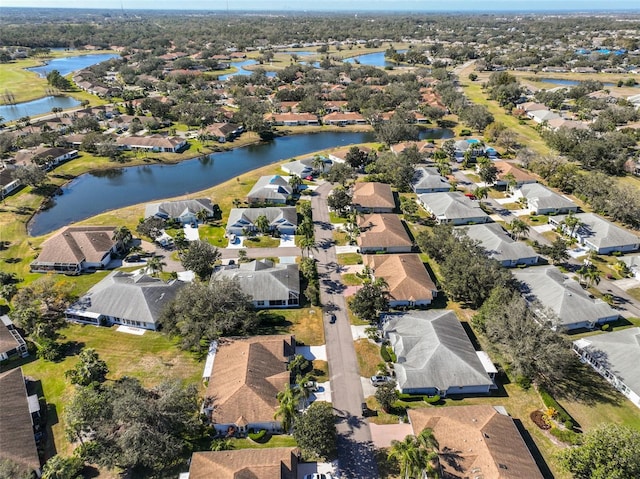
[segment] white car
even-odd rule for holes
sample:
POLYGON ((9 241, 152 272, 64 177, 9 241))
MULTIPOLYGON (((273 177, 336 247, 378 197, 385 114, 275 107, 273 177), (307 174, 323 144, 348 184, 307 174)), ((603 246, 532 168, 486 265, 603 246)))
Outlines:
POLYGON ((313 474, 308 474, 304 476, 304 479, 333 479, 333 476, 329 473, 311 473, 313 474))
POLYGON ((390 381, 390 378, 387 376, 379 375, 375 375, 370 378, 371 384, 376 387, 377 387, 390 381))

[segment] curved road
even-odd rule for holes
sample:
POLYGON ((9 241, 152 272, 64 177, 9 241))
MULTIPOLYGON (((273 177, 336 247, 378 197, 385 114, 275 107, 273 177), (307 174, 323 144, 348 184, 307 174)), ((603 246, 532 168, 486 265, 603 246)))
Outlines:
POLYGON ((331 183, 325 183, 318 187, 311 200, 315 229, 315 237, 318 247, 314 252, 320 280, 320 295, 324 310, 336 315, 337 321, 332 325, 326 313, 324 317, 325 338, 331 385, 333 408, 338 419, 338 460, 341 477, 357 479, 373 479, 378 477, 377 466, 368 421, 361 416, 361 404, 364 399, 345 298, 343 294, 344 288, 341 282, 327 202, 327 197, 333 187, 331 183))

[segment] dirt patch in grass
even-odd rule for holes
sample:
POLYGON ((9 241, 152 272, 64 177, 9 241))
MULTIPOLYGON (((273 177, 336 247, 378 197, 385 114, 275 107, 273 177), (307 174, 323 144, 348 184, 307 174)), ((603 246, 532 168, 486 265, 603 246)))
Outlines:
POLYGON ((378 369, 377 365, 383 360, 380 354, 380 348, 366 339, 361 339, 354 342, 355 349, 359 367, 360 375, 365 377, 369 377, 376 374, 378 369))

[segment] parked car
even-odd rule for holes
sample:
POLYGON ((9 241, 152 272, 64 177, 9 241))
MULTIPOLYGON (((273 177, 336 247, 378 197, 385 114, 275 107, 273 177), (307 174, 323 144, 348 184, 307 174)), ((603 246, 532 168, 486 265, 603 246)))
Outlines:
POLYGON ((312 175, 309 175, 305 177, 305 180, 309 181, 313 181, 313 179, 314 179, 312 175))
POLYGON ((141 261, 141 257, 138 255, 135 254, 125 257, 124 261, 127 262, 131 263, 133 262, 137 262, 141 261))
POLYGON ((228 240, 229 238, 229 244, 236 244, 237 238, 236 234, 230 234, 228 240))
POLYGON ((387 376, 379 375, 375 375, 370 378, 371 384, 376 387, 377 387, 388 382, 389 382, 390 378, 387 376))
POLYGON ((330 314, 328 315, 330 324, 334 324, 335 323, 337 319, 335 314, 330 314))
POLYGON ((304 387, 308 390, 312 392, 317 392, 318 390, 318 386, 316 381, 309 381, 304 384, 304 387))
POLYGON ((333 476, 329 473, 311 473, 313 474, 308 474, 304 476, 304 479, 333 479, 333 476))

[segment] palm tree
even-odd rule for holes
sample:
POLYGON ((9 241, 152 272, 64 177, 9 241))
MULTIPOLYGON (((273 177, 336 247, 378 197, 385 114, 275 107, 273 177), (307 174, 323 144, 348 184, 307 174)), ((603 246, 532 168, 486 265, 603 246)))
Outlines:
POLYGON ((147 265, 146 269, 152 276, 156 277, 163 272, 163 268, 167 265, 159 256, 154 256, 147 261, 147 265))
POLYGON ((517 181, 515 177, 512 172, 508 172, 510 173, 505 174, 503 178, 507 183, 507 191, 512 191, 517 185, 517 181))
POLYGON ((527 235, 530 229, 529 225, 521 219, 517 218, 510 223, 511 232, 515 240, 520 238, 522 234, 527 235))
POLYGON ((581 226, 582 222, 577 218, 573 212, 569 212, 569 213, 565 218, 563 222, 564 225, 570 229, 569 237, 573 237, 575 230, 581 226))
POLYGON ((417 442, 426 451, 428 462, 426 467, 427 477, 438 477, 438 458, 439 444, 433 433, 432 428, 425 428, 417 435, 417 442))
POLYGON ((306 409, 308 404, 308 400, 311 395, 311 391, 305 385, 311 381, 310 375, 305 375, 304 377, 298 376, 296 383, 296 387, 299 391, 300 397, 303 403, 303 408, 306 409))
POLYGON ((313 237, 306 236, 302 236, 299 241, 299 244, 302 249, 303 253, 303 257, 304 255, 305 250, 306 252, 308 257, 310 253, 311 249, 315 249, 317 245, 313 237))
POLYGON ((126 247, 126 246, 133 238, 132 234, 128 227, 124 226, 120 226, 115 229, 112 238, 113 241, 122 245, 122 247, 126 247))
POLYGON ((210 449, 212 451, 224 451, 233 450, 234 446, 230 439, 214 439, 211 444, 210 449))
POLYGON ((299 190, 299 188, 303 183, 302 179, 297 175, 293 174, 295 175, 291 175, 288 182, 291 187, 293 188, 294 192, 299 190))
POLYGON ((178 230, 173 238, 174 244, 179 253, 183 252, 185 250, 189 247, 189 240, 186 238, 184 230, 178 230))
POLYGON ((204 224, 210 216, 208 211, 205 209, 201 209, 196 213, 196 217, 199 222, 204 224))
POLYGON ((268 232, 270 228, 270 223, 268 219, 265 215, 260 215, 254 220, 254 225, 260 233, 264 234, 268 232))
POLYGON ((482 199, 484 199, 488 197, 489 193, 489 188, 485 186, 486 187, 478 187, 473 190, 473 195, 477 198, 480 203, 482 203, 482 199))
POLYGON ((288 383, 284 390, 278 393, 277 398, 279 402, 279 405, 273 418, 281 418, 282 427, 285 432, 291 431, 297 415, 297 410, 300 399, 300 391, 296 388, 292 388, 288 383))
POLYGON ((324 172, 324 164, 325 166, 324 159, 320 156, 317 155, 313 157, 311 164, 312 164, 312 168, 320 174, 324 172))
POLYGON ((236 198, 235 197, 232 201, 234 208, 239 208, 241 204, 242 203, 240 199, 236 198))
POLYGON ((392 440, 390 449, 388 455, 388 459, 396 459, 400 465, 401 476, 407 479, 421 477, 421 473, 427 466, 428 462, 427 457, 420 445, 416 437, 412 435, 407 435, 403 441, 392 440))

